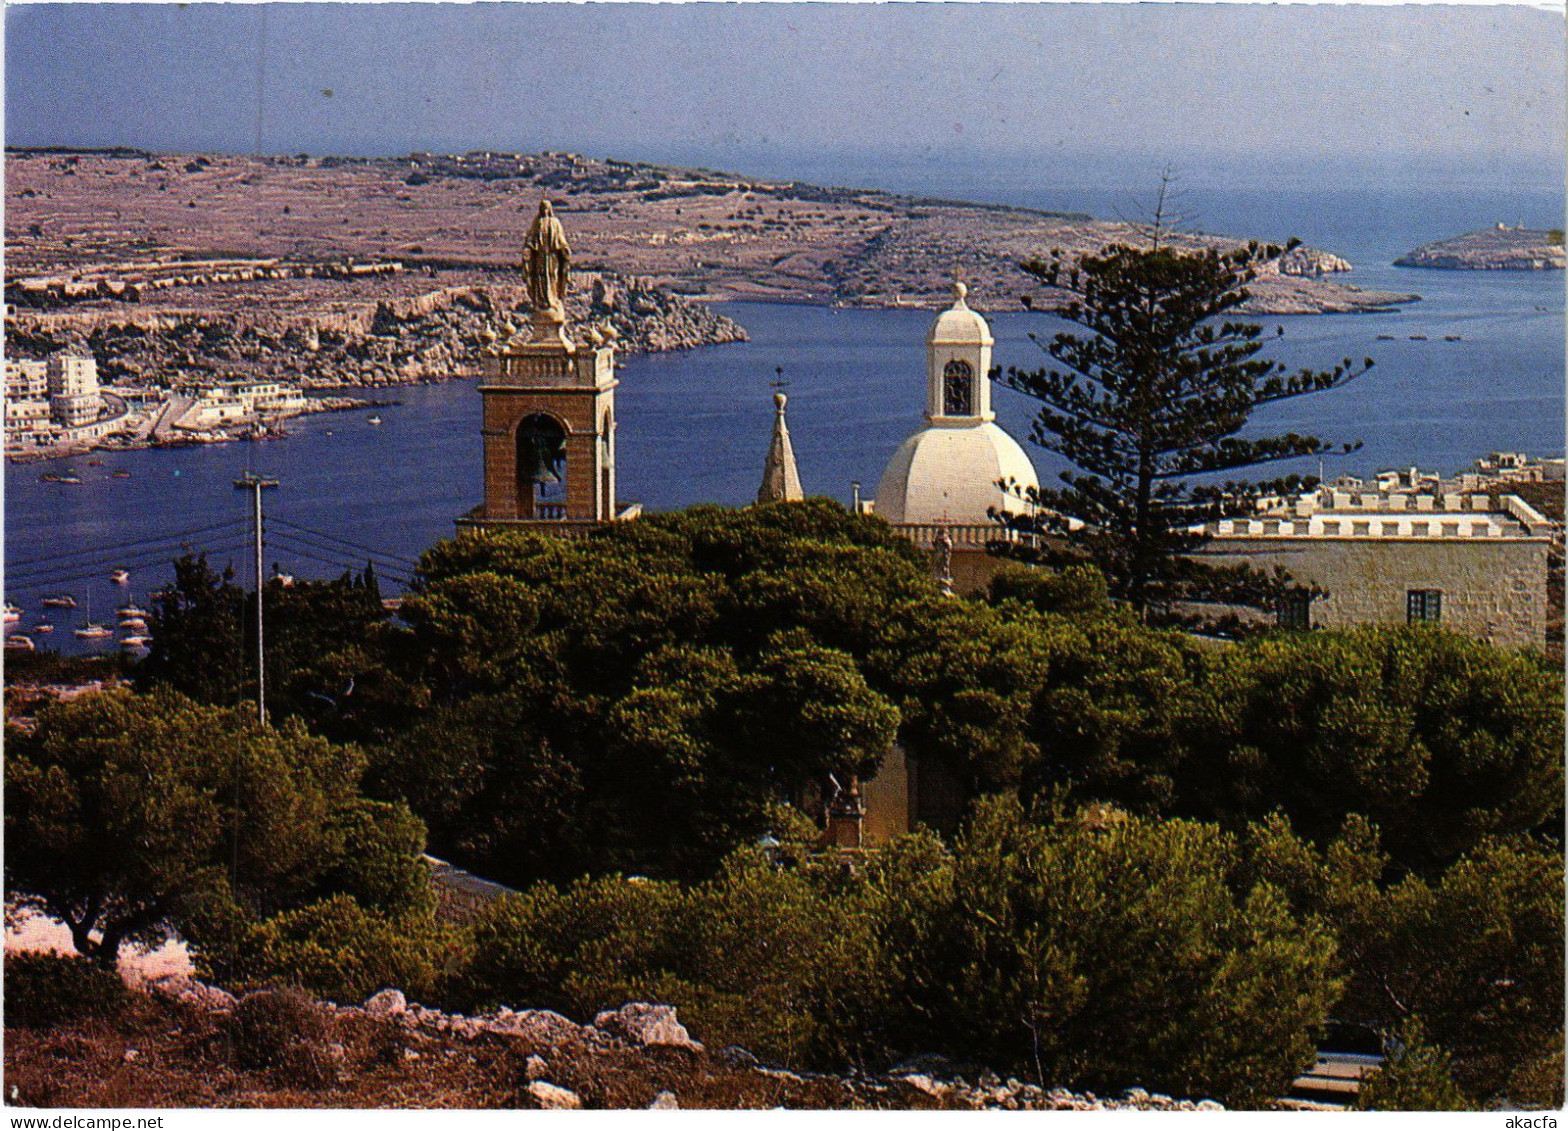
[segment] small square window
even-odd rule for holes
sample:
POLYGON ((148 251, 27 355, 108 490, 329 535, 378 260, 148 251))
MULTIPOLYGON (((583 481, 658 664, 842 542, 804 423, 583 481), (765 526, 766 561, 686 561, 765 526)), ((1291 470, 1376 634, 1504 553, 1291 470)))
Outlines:
POLYGON ((1441 590, 1411 590, 1407 592, 1407 619, 1410 624, 1439 622, 1441 618, 1441 590))
POLYGON ((1276 606, 1276 623, 1278 627, 1292 629, 1306 629, 1311 627, 1311 595, 1306 593, 1288 593, 1280 598, 1276 606))

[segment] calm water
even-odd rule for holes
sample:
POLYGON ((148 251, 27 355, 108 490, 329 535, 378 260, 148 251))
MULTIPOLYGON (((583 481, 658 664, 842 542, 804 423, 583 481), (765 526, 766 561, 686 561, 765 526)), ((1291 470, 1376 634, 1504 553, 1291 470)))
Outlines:
MULTIPOLYGON (((90 596, 96 619, 109 620, 127 591, 108 579, 113 568, 131 570, 130 593, 141 599, 169 577, 165 562, 182 539, 250 577, 244 548, 247 497, 231 481, 257 469, 281 482, 267 495, 279 537, 266 553, 290 573, 314 578, 364 564, 355 542, 381 552, 377 565, 388 581, 432 542, 453 533, 452 519, 481 499, 479 396, 471 380, 398 390, 403 404, 294 421, 287 440, 98 455, 5 469, 6 597, 24 607, 24 631, 38 620, 40 597, 70 591, 81 606, 55 616, 49 647, 79 648, 69 629, 84 619, 90 596), (76 474, 80 486, 39 482, 40 472, 76 474)), ((1291 231, 1346 256, 1358 266, 1349 281, 1381 289, 1419 292, 1425 297, 1397 313, 1263 319, 1286 330, 1271 355, 1295 365, 1327 366, 1343 356, 1376 358, 1377 365, 1348 388, 1274 406, 1254 418, 1258 429, 1310 431, 1333 440, 1363 440, 1357 454, 1328 462, 1329 475, 1413 464, 1452 473, 1490 450, 1562 455, 1564 430, 1563 273, 1467 273, 1398 270, 1389 261, 1419 242, 1487 223, 1460 220, 1461 208, 1351 210, 1333 197, 1281 234, 1258 214, 1280 201, 1253 199, 1237 212, 1247 227, 1209 219, 1210 230, 1246 230, 1273 237, 1291 231), (1445 227, 1414 237, 1433 211, 1445 227), (1312 229, 1341 222, 1342 239, 1312 229)), ((751 331, 749 342, 627 361, 618 393, 621 496, 656 510, 709 501, 738 505, 755 496, 771 424, 771 389, 775 366, 783 366, 790 393, 790 427, 806 492, 847 500, 858 479, 869 496, 896 445, 920 424, 927 311, 852 311, 737 303, 722 308, 751 331)), ((1041 356, 1027 334, 1049 335, 1059 323, 1042 315, 1010 314, 991 317, 999 365, 1031 365, 1041 356)), ((994 400, 1001 422, 1018 437, 1026 436, 1031 402, 998 388, 994 400)), ((1043 479, 1061 468, 1051 453, 1029 448, 1043 479)), ((1505 217, 1543 225, 1552 221, 1532 214, 1505 217)))

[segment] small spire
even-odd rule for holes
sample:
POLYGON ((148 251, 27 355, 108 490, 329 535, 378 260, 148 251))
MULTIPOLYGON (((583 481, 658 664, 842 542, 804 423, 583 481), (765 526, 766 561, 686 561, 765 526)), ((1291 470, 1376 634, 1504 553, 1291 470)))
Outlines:
POLYGON ((757 497, 757 503, 800 501, 804 498, 785 418, 786 394, 777 391, 774 397, 776 408, 775 420, 761 485, 757 497))

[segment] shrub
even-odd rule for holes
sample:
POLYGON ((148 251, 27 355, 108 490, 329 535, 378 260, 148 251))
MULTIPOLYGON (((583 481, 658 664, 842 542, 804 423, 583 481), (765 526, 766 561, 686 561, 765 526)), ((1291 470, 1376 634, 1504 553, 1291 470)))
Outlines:
POLYGON ((238 1002, 227 1025, 236 1063, 243 1068, 270 1072, 283 1085, 312 1089, 330 1085, 336 1081, 335 1059, 328 1050, 329 1023, 317 1004, 307 996, 292 988, 262 990, 247 995, 238 1002))
POLYGON ((1056 809, 1031 823, 1014 803, 995 800, 981 806, 973 826, 954 848, 947 877, 927 876, 917 896, 897 901, 895 919, 881 934, 895 942, 893 997, 907 1003, 896 1033, 906 1048, 939 1051, 1065 1086, 1113 1090, 1140 1084, 1184 1095, 1211 1095, 1232 1106, 1247 1106, 1281 1093, 1314 1055, 1312 1035, 1322 1024, 1339 988, 1329 969, 1334 942, 1319 922, 1294 916, 1281 892, 1269 885, 1241 883, 1235 841, 1213 826, 1181 821, 1154 822, 1108 808, 1071 814, 1056 809))
POLYGON ((1015 803, 992 801, 951 852, 929 834, 900 838, 848 874, 835 859, 775 864, 753 849, 735 853, 715 878, 696 887, 612 878, 581 882, 564 891, 543 885, 497 905, 477 929, 465 991, 476 1003, 550 1007, 580 1017, 636 998, 676 1005, 695 1034, 711 1045, 735 1043, 790 1066, 836 1068, 933 1051, 1061 1084, 1113 1089, 1142 1085, 1244 1105, 1280 1093, 1313 1056, 1313 1038, 1339 988, 1328 969, 1334 943, 1318 920, 1296 916, 1276 887, 1243 881, 1234 840, 1211 825, 1143 820, 1108 807, 1030 822, 1015 803))
POLYGON ((1354 1106, 1358 1111, 1458 1111, 1475 1109, 1454 1083, 1450 1075, 1450 1058, 1442 1049, 1426 1043, 1419 1019, 1412 1018, 1401 1029, 1397 1038, 1386 1043, 1386 1059, 1382 1065, 1362 1080, 1354 1106))
POLYGON ((45 953, 6 953, 4 960, 4 1013, 6 1027, 44 1029, 89 1018, 111 1017, 127 1004, 130 995, 119 976, 89 958, 45 953))

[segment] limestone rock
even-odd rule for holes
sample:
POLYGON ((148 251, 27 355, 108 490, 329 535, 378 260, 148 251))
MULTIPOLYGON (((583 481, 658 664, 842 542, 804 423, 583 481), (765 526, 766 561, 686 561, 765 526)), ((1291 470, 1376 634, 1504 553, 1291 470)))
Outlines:
POLYGON ((758 1058, 747 1049, 734 1045, 730 1045, 720 1049, 714 1055, 714 1059, 726 1067, 737 1069, 755 1068, 759 1063, 758 1058))
POLYGON ((485 1031, 504 1035, 523 1036, 550 1045, 558 1044, 580 1035, 583 1029, 560 1014, 547 1010, 529 1010, 518 1012, 503 1008, 492 1018, 483 1019, 481 1023, 485 1031))
POLYGON ((691 1038, 684 1026, 679 1023, 674 1006, 644 1003, 627 1003, 618 1010, 601 1012, 594 1020, 594 1027, 635 1044, 647 1046, 673 1046, 701 1052, 704 1046, 691 1038))
POLYGON ((154 993, 178 1000, 201 1009, 218 1012, 230 1011, 234 1008, 236 999, 225 990, 199 982, 183 975, 170 975, 149 982, 147 988, 154 993))
POLYGON ((660 1092, 649 1105, 649 1110, 679 1110, 680 1105, 674 1093, 666 1090, 660 1092))
POLYGON ((367 1014, 374 1016, 399 1016, 407 1010, 407 1002, 404 994, 396 989, 385 989, 368 998, 364 1007, 367 1014))
POLYGON ((543 1081, 532 1081, 523 1089, 536 1108, 544 1110, 573 1110, 582 1108, 581 1099, 575 1092, 543 1081))
POLYGON ((542 1079, 547 1074, 548 1068, 547 1062, 541 1057, 537 1055, 529 1055, 525 1061, 524 1076, 530 1082, 542 1079))

